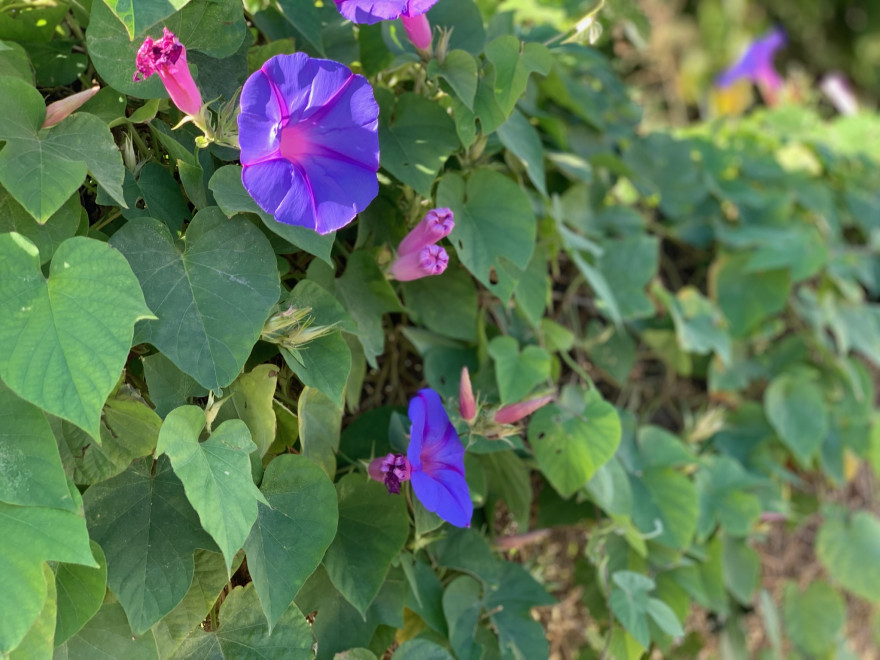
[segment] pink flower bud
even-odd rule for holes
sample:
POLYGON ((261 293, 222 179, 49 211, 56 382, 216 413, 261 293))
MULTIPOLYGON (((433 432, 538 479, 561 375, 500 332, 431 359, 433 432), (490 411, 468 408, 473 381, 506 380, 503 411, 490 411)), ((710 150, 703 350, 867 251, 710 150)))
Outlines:
POLYGON ((168 28, 163 28, 163 37, 154 43, 152 37, 147 37, 138 51, 136 58, 136 71, 134 75, 134 81, 144 80, 154 74, 158 74, 174 104, 187 115, 197 116, 201 110, 202 102, 200 93, 188 68, 185 48, 168 28))
POLYGON ((553 395, 546 396, 517 403, 502 407, 495 413, 494 418, 495 421, 502 424, 513 424, 534 412, 553 400, 553 395))
POLYGON ((417 49, 427 52, 430 48, 432 40, 432 35, 431 26, 425 13, 417 16, 409 16, 403 13, 400 17, 406 32, 410 40, 417 49))
POLYGON ((400 484, 411 479, 412 471, 412 467, 406 456, 390 453, 383 457, 378 457, 372 460, 368 467, 369 476, 374 480, 384 483, 389 493, 396 494, 400 493, 400 484))
POLYGON ((89 89, 79 92, 60 100, 54 102, 48 105, 46 111, 46 117, 41 128, 47 128, 59 123, 74 112, 93 96, 100 90, 100 86, 94 86, 89 89))
POLYGON ((476 406, 468 369, 466 366, 462 368, 459 392, 459 408, 462 419, 468 422, 472 422, 476 415, 476 406))
POLYGON ((393 278, 399 281, 409 281, 432 275, 438 275, 444 272, 448 264, 448 255, 442 247, 435 245, 430 245, 417 252, 412 252, 398 256, 390 267, 389 272, 393 278))
POLYGON ((434 244, 441 239, 450 234, 454 226, 453 213, 449 208, 437 208, 429 211, 419 223, 407 235, 399 244, 397 252, 401 255, 419 251, 423 248, 434 244))

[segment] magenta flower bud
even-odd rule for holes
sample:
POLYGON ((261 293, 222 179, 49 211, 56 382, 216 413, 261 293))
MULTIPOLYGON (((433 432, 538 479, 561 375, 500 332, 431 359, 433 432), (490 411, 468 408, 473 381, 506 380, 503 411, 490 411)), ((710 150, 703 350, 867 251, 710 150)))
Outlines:
POLYGON ((134 75, 134 81, 144 80, 154 74, 158 74, 174 104, 187 115, 195 116, 200 113, 202 105, 201 95, 187 66, 186 49, 168 28, 163 28, 163 37, 157 41, 148 36, 138 51, 136 58, 136 71, 134 75))
POLYGON ((369 476, 374 480, 384 483, 389 493, 396 494, 400 493, 400 484, 405 481, 409 481, 412 473, 412 468, 409 461, 406 456, 390 453, 384 457, 377 457, 369 464, 368 469, 369 476))
POLYGON ((47 128, 59 123, 74 112, 93 96, 100 90, 100 86, 94 86, 89 89, 79 92, 60 100, 54 102, 48 105, 46 111, 46 117, 41 128, 47 128))
POLYGON ((454 214, 450 209, 445 207, 430 210, 424 217, 407 235, 398 246, 398 255, 402 255, 420 251, 423 248, 434 244, 443 238, 449 235, 454 227, 454 214))
POLYGON ((389 270, 390 276, 399 281, 409 281, 432 275, 438 275, 444 272, 448 264, 448 255, 442 247, 435 245, 430 245, 417 252, 412 252, 398 256, 392 264, 389 270))
POLYGON ((546 396, 517 403, 502 407, 494 414, 494 420, 501 424, 513 424, 534 412, 553 400, 553 395, 546 396))
POLYGON ((428 51, 430 48, 432 40, 432 34, 431 27, 426 14, 422 14, 415 16, 410 16, 403 13, 400 17, 405 30, 412 44, 419 50, 428 51))
POLYGON ((459 408, 461 416, 465 421, 470 422, 476 417, 476 406, 468 369, 466 366, 462 368, 459 392, 459 408))

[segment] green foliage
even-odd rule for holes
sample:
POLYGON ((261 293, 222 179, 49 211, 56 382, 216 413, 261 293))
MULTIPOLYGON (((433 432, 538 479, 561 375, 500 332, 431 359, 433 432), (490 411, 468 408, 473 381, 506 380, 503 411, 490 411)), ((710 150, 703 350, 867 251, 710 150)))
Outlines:
MULTIPOLYGON (((88 3, 40 3, 0 10, 0 487, 0 554, 7 581, 0 600, 0 653, 3 657, 114 658, 228 657, 379 658, 397 641, 393 658, 545 658, 551 647, 531 608, 553 606, 554 572, 555 525, 576 529, 575 581, 588 611, 582 657, 687 656, 707 641, 681 624, 696 606, 718 622, 721 653, 743 656, 742 611, 759 605, 771 649, 824 657, 845 647, 846 611, 842 595, 880 602, 880 523, 874 513, 827 506, 824 482, 845 486, 865 460, 880 466, 874 371, 880 366, 880 332, 876 117, 824 120, 805 102, 673 131, 639 120, 641 111, 600 49, 569 42, 557 30, 578 24, 574 3, 438 0, 428 14, 434 37, 432 54, 415 53, 399 20, 354 27, 329 3, 239 0, 95 1, 88 3), (379 194, 354 224, 327 235, 275 221, 246 191, 234 138, 237 89, 272 55, 298 51, 342 62, 369 80, 379 107, 379 194), (397 497, 366 476, 370 460, 408 449, 407 401, 426 384, 438 391, 465 448, 465 476, 475 510, 469 530, 452 527, 426 508, 408 483, 397 497), (801 590, 789 582, 778 604, 761 586, 761 542, 780 516, 793 527, 820 519, 814 550, 828 577, 801 590), (133 82, 135 52, 165 26, 180 37, 207 108, 197 121, 183 121, 158 77, 133 82), (388 275, 401 238, 433 207, 451 208, 456 226, 441 242, 450 259, 444 274, 398 283, 388 275), (47 105, 98 81, 102 92, 53 127, 42 128, 47 105), (496 422, 498 409, 547 395, 553 400, 513 424, 496 422), (465 421, 455 400, 463 367, 468 367, 478 412, 465 421)), ((639 30, 638 15, 610 0, 595 18, 639 30)))

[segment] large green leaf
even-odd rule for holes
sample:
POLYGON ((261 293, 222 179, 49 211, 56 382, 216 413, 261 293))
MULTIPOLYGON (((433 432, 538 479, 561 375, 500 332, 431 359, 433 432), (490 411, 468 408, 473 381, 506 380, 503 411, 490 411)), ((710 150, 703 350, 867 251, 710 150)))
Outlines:
POLYGON ((699 511, 696 489, 693 482, 683 474, 670 468, 651 468, 643 471, 639 476, 629 475, 633 494, 633 521, 642 533, 656 535, 654 539, 659 543, 677 548, 685 548, 689 546, 697 527, 699 511))
POLYGON ((201 443, 199 437, 206 424, 205 410, 195 406, 184 406, 173 411, 166 417, 159 434, 156 453, 167 455, 177 476, 183 484, 187 497, 198 514, 203 528, 215 539, 223 554, 229 569, 237 551, 242 547, 257 517, 257 503, 269 504, 253 483, 249 454, 256 449, 246 424, 240 420, 228 420, 212 430, 209 438, 201 443))
POLYGON ((796 645, 810 657, 823 657, 835 647, 841 636, 846 619, 846 610, 843 598, 831 585, 823 581, 813 581, 803 592, 792 582, 786 582, 783 598, 783 617, 787 634, 796 645))
POLYGON ((129 36, 133 40, 135 36, 143 33, 145 29, 166 18, 187 4, 191 0, 103 0, 127 29, 129 36))
POLYGON ((227 165, 218 169, 211 178, 209 185, 218 206, 230 217, 238 213, 256 213, 265 227, 291 244, 331 264, 330 254, 336 233, 322 235, 309 228, 281 223, 275 220, 273 216, 263 211, 245 189, 241 180, 242 168, 238 165, 227 165))
POLYGON ((442 602, 443 611, 448 625, 450 645, 458 658, 471 658, 476 650, 474 635, 484 605, 482 601, 481 586, 479 582, 467 575, 457 576, 448 586, 443 593, 442 602))
POLYGON ((820 529, 816 541, 816 552, 819 559, 832 578, 849 591, 871 602, 880 602, 880 520, 869 511, 858 511, 848 518, 839 512, 830 513, 820 529))
POLYGON ((126 618, 126 614, 119 602, 108 598, 95 616, 91 618, 79 632, 55 650, 54 660, 117 660, 121 658, 128 660, 158 660, 156 644, 153 634, 149 631, 141 635, 134 635, 126 618))
MULTIPOLYGON (((568 498, 587 484, 598 468, 608 462, 616 451, 621 439, 621 426, 619 417, 615 408, 597 396, 580 396, 579 407, 573 410, 562 406, 551 404, 537 411, 529 422, 528 437, 540 469, 561 496, 568 498)), ((571 397, 570 401, 578 401, 576 397, 571 397)))
POLYGON ((95 443, 88 434, 71 424, 56 417, 50 417, 50 424, 55 435, 65 468, 77 484, 91 484, 111 478, 126 470, 134 459, 152 454, 157 442, 161 420, 149 406, 138 398, 132 398, 121 391, 106 401, 102 414, 100 444, 95 443))
POLYGON ((285 18, 308 43, 313 47, 318 55, 324 56, 324 48, 321 19, 315 4, 311 2, 298 2, 294 0, 279 0, 278 4, 285 18))
MULTIPOLYGON (((93 65, 102 79, 119 92, 138 98, 166 98, 168 95, 158 75, 140 82, 133 82, 136 54, 144 39, 131 40, 127 29, 104 1, 92 2, 86 39, 87 48, 93 65)), ((182 10, 170 15, 160 23, 138 28, 156 38, 161 36, 163 24, 171 30, 188 50, 197 50, 218 59, 228 57, 237 51, 245 38, 247 29, 241 5, 237 0, 189 0, 182 10)), ((132 0, 132 6, 149 3, 156 0, 132 0)), ((177 5, 183 0, 173 0, 177 5)))
POLYGON ((477 337, 478 297, 477 287, 473 279, 463 268, 450 266, 440 275, 401 283, 406 306, 415 320, 433 331, 450 338, 463 340, 467 342, 475 342, 477 337))
POLYGON ((46 596, 41 610, 37 618, 21 642, 12 653, 4 657, 10 660, 30 660, 34 658, 46 658, 51 657, 55 646, 53 636, 55 630, 57 606, 57 597, 56 586, 52 570, 48 564, 43 564, 42 569, 46 585, 46 596))
POLYGON ((548 380, 550 376, 551 355, 540 346, 528 345, 521 352, 515 338, 508 336, 500 336, 493 339, 488 346, 488 351, 495 363, 495 373, 502 404, 511 404, 525 399, 535 386, 548 380))
POLYGON ((154 406, 156 414, 163 418, 173 409, 190 403, 190 398, 208 396, 208 390, 200 385, 189 375, 180 370, 175 364, 161 353, 156 353, 142 359, 144 374, 147 384, 150 399, 154 406))
POLYGON ((159 319, 138 325, 136 340, 152 344, 204 387, 217 390, 228 385, 238 376, 259 336, 270 309, 278 301, 279 283, 275 257, 267 238, 249 222, 241 218, 227 219, 218 208, 208 208, 198 212, 189 226, 183 243, 175 239, 165 225, 156 220, 146 218, 127 224, 113 235, 110 243, 125 255, 144 288, 144 295, 159 319))
POLYGON ((526 268, 534 248, 536 224, 528 197, 512 180, 497 172, 487 169, 478 169, 466 180, 456 172, 444 175, 438 187, 436 199, 438 206, 450 207, 455 215, 455 226, 450 238, 463 265, 483 284, 504 301, 512 295, 520 271, 526 268))
POLYGON ((313 461, 332 479, 336 473, 336 453, 339 448, 340 435, 342 420, 342 410, 324 393, 314 388, 306 386, 298 398, 298 433, 303 455, 313 461))
POLYGON ((534 71, 546 76, 552 65, 552 56, 546 47, 536 42, 524 43, 509 34, 492 40, 486 47, 486 57, 495 67, 494 97, 505 117, 510 116, 518 99, 525 91, 529 76, 534 71))
POLYGON ((491 614, 491 620, 498 633, 502 658, 512 660, 522 658, 540 658, 547 657, 549 651, 546 636, 541 625, 531 617, 531 608, 536 606, 551 605, 557 601, 519 564, 504 561, 502 565, 499 586, 489 589, 485 597, 485 607, 491 614))
POLYGON ((765 392, 764 399, 765 410, 768 419, 782 441, 792 452, 797 460, 804 465, 808 465, 811 458, 821 445, 829 426, 828 414, 822 390, 818 384, 798 375, 783 374, 773 379, 765 392))
POLYGON ((319 567, 308 580, 297 596, 296 604, 304 612, 319 612, 312 625, 313 632, 318 641, 317 660, 334 660, 336 653, 356 647, 367 647, 380 624, 400 628, 404 625, 403 615, 406 587, 403 575, 392 571, 365 614, 360 613, 337 591, 323 567, 319 567))
POLYGON ((151 317, 137 282, 124 258, 101 242, 82 237, 66 240, 58 249, 52 262, 48 281, 41 273, 38 249, 19 234, 0 234, 0 377, 16 394, 55 415, 67 419, 85 430, 95 439, 99 438, 101 408, 119 378, 130 348, 135 320, 151 317))
POLYGON ((425 639, 410 639, 399 646, 394 652, 392 656, 392 660, 456 660, 446 649, 435 642, 425 639))
POLYGON ((151 459, 139 460, 118 477, 91 486, 83 497, 90 536, 103 547, 107 561, 108 585, 121 602, 134 633, 139 636, 175 607, 185 596, 193 578, 193 553, 196 548, 215 549, 216 545, 199 523, 198 515, 188 501, 183 486, 165 457, 160 457, 156 463, 151 459))
MULTIPOLYGON (((175 608, 161 619, 152 629, 161 658, 172 658, 179 647, 205 619, 228 582, 228 575, 225 561, 221 553, 204 550, 196 550, 194 554, 194 571, 192 583, 185 596, 175 608)), ((238 554, 237 560, 243 556, 238 554)), ((238 565, 234 563, 233 570, 238 565)))
POLYGON ((279 456, 269 464, 264 474, 261 489, 269 504, 259 506, 258 517, 244 546, 248 561, 248 567, 271 631, 306 580, 320 563, 336 532, 338 517, 336 492, 331 481, 319 467, 304 457, 288 454, 279 456))
POLYGON ((404 93, 396 99, 391 93, 383 89, 376 89, 376 95, 380 108, 379 136, 380 144, 381 166, 403 183, 412 187, 424 197, 430 197, 432 185, 441 167, 452 152, 458 148, 459 142, 452 120, 440 106, 414 93, 404 93))
POLYGON ((446 81, 458 98, 468 109, 473 110, 473 103, 477 88, 478 72, 476 59, 465 50, 456 49, 449 52, 442 64, 437 59, 433 59, 428 63, 427 70, 428 75, 434 79, 440 78, 446 81))
POLYGON ((731 457, 722 455, 707 457, 703 466, 697 474, 696 481, 699 495, 700 511, 697 535, 702 540, 708 538, 719 522, 726 534, 739 537, 746 536, 757 521, 763 509, 761 502, 757 495, 749 490, 759 481, 747 474, 740 463, 731 457))
POLYGON ((522 113, 515 109, 505 123, 498 127, 497 132, 499 138, 504 146, 519 158, 525 168, 526 172, 536 189, 543 194, 547 195, 546 184, 546 177, 543 159, 544 155, 543 147, 539 134, 535 128, 522 113))
POLYGON ((282 656, 294 660, 311 660, 313 656, 312 649, 314 642, 309 623, 294 603, 289 605, 273 629, 268 628, 259 609, 259 603, 254 585, 250 584, 245 587, 233 588, 219 609, 219 626, 215 631, 205 632, 197 627, 177 652, 178 657, 223 658, 236 658, 243 657, 270 658, 282 656))
POLYGON ((645 648, 650 645, 651 639, 649 620, 657 624, 665 633, 675 636, 683 636, 684 632, 678 619, 669 606, 659 599, 651 597, 647 594, 655 588, 655 582, 646 576, 630 571, 616 571, 612 577, 614 583, 609 600, 612 610, 617 618, 635 640, 645 648))
POLYGON ((97 543, 90 541, 90 548, 98 564, 97 568, 73 564, 62 563, 57 566, 54 579, 57 595, 57 619, 54 629, 54 646, 60 645, 81 629, 100 609, 105 597, 107 581, 107 567, 104 553, 97 543))
POLYGON ((76 234, 83 210, 79 200, 79 194, 75 193, 47 220, 41 224, 4 189, 0 186, 0 233, 16 232, 26 237, 36 245, 40 252, 40 264, 48 263, 61 243, 76 234))
POLYGON ((259 450, 260 456, 264 456, 275 439, 277 422, 273 404, 273 399, 278 381, 278 367, 272 364, 258 365, 251 371, 240 375, 225 392, 228 397, 224 402, 214 420, 215 425, 230 419, 240 419, 247 425, 252 440, 259 450))
POLYGON ((733 337, 743 337, 756 328, 770 316, 779 313, 785 308, 791 286, 791 278, 788 269, 779 269, 759 271, 751 271, 748 266, 751 255, 747 253, 739 253, 731 255, 724 255, 714 262, 710 282, 710 290, 714 290, 718 304, 728 321, 730 333, 733 337))
POLYGON ((51 429, 45 417, 38 408, 18 397, 0 382, 0 474, 0 502, 25 506, 43 506, 77 512, 80 504, 72 498, 51 429))
POLYGON ((608 241, 602 244, 603 253, 598 259, 596 265, 612 289, 622 317, 625 321, 653 316, 655 312, 654 305, 645 292, 646 286, 656 276, 659 262, 659 241, 655 236, 637 235, 614 241, 608 241))
POLYGON ((363 346, 366 359, 372 366, 376 366, 376 357, 384 352, 385 335, 382 323, 382 316, 387 313, 403 311, 399 301, 388 281, 378 266, 375 257, 367 251, 358 250, 351 255, 347 263, 345 272, 336 281, 336 289, 337 295, 356 324, 358 338, 363 346))
POLYGON ((17 201, 39 222, 45 222, 81 187, 88 171, 119 204, 125 205, 122 189, 124 170, 121 155, 106 124, 95 116, 84 113, 74 114, 55 126, 45 129, 41 128, 46 112, 43 98, 36 89, 20 79, 0 75, 0 116, 5 117, 0 129, 0 141, 7 142, 0 152, 0 182, 17 201))
POLYGON ((47 581, 41 565, 47 560, 97 566, 91 552, 85 522, 81 516, 61 509, 28 506, 24 507, 0 503, 0 538, 6 539, 0 546, 0 559, 7 568, 4 588, 0 594, 0 620, 4 621, 0 629, 0 652, 8 652, 17 646, 42 611, 47 591, 47 581))
POLYGON ((336 483, 339 506, 339 522, 336 536, 327 551, 323 562, 331 581, 347 600, 363 615, 379 591, 393 559, 402 548, 407 538, 409 530, 405 499, 401 496, 390 496, 383 485, 372 481, 365 481, 362 475, 350 474, 336 483))
POLYGON ((300 347, 290 350, 282 347, 281 353, 286 363, 303 384, 319 390, 332 400, 337 407, 342 408, 346 385, 351 369, 351 352, 340 331, 336 331, 312 340, 300 347))

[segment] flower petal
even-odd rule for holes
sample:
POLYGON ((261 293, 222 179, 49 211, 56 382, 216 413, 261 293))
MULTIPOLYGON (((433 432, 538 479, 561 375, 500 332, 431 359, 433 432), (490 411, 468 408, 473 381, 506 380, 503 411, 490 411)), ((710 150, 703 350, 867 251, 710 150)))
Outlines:
POLYGON ((419 500, 428 510, 433 512, 443 519, 458 527, 465 527, 469 526, 473 512, 473 505, 471 501, 467 484, 463 475, 451 470, 438 473, 432 476, 422 472, 413 470, 411 479, 414 491, 419 500))
POLYGON ((320 110, 311 115, 306 122, 308 139, 310 148, 332 153, 340 157, 357 162, 376 171, 379 165, 379 144, 377 131, 379 110, 370 85, 361 75, 355 75, 345 89, 320 110))
POLYGON ((315 228, 318 233, 325 234, 343 227, 368 206, 378 193, 378 182, 375 170, 334 157, 326 156, 308 155, 298 163, 305 172, 314 198, 318 219, 315 228))
POLYGON ((258 71, 246 81, 241 94, 241 111, 238 117, 239 137, 242 164, 247 165, 266 158, 277 153, 280 146, 280 132, 282 125, 282 117, 278 99, 268 78, 262 71, 258 71))
POLYGON ((242 173, 242 181, 247 191, 263 210, 274 215, 293 184, 294 174, 294 167, 290 162, 284 159, 279 158, 250 165, 244 165, 242 173))
POLYGON ((427 12, 435 5, 438 0, 409 0, 405 9, 402 13, 411 17, 418 16, 427 12))
POLYGON ((308 180, 299 167, 293 166, 291 176, 291 184, 285 196, 275 213, 275 219, 281 223, 300 226, 315 230, 319 229, 316 214, 314 194, 308 180))
POLYGON ((407 0, 335 0, 337 8, 343 16, 354 23, 365 24, 373 24, 382 20, 392 20, 398 18, 407 7, 407 0))

